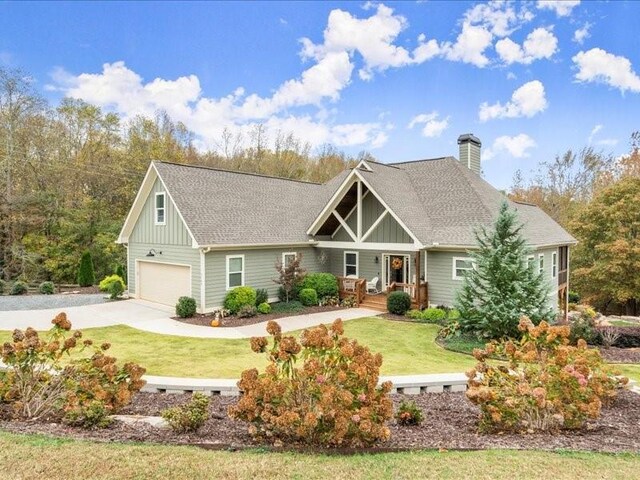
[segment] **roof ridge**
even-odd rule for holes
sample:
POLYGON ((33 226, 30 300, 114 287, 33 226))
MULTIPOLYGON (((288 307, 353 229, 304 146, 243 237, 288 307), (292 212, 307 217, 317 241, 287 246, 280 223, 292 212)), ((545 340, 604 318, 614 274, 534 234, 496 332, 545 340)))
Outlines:
POLYGON ((444 156, 442 157, 438 157, 421 159, 404 161, 398 162, 394 162, 390 164, 386 164, 390 166, 395 165, 400 165, 412 163, 427 162, 437 161, 441 160, 452 159, 455 157, 449 156, 444 156))
POLYGON ((247 175, 253 176, 301 183, 315 185, 323 185, 322 183, 290 178, 245 171, 237 170, 231 170, 222 168, 203 165, 191 164, 184 164, 173 162, 157 160, 153 160, 154 163, 158 163, 183 167, 198 168, 207 170, 218 171, 227 173, 247 175))
MULTIPOLYGON (((457 160, 454 162, 455 164, 459 171, 465 172, 462 176, 468 184, 474 195, 478 198, 479 202, 483 207, 490 217, 494 218, 494 213, 492 207, 486 203, 483 195, 481 195, 473 184, 469 173, 476 175, 481 182, 485 182, 488 186, 497 192, 500 193, 497 189, 487 182, 478 174, 477 174, 457 160)), ((504 196, 505 201, 509 201, 508 197, 504 196)))
MULTIPOLYGON (((362 160, 367 163, 372 163, 378 165, 384 166, 392 168, 399 169, 398 167, 394 166, 394 164, 392 164, 376 161, 378 160, 362 160)), ((353 167, 354 169, 357 167, 353 167)))

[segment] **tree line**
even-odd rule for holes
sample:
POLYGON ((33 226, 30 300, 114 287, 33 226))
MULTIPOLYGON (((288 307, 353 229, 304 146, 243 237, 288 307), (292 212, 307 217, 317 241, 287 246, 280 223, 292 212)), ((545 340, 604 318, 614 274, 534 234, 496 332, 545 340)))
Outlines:
POLYGON ((318 182, 323 182, 370 155, 364 152, 355 157, 349 156, 329 144, 315 149, 291 135, 278 132, 271 139, 263 125, 257 125, 246 135, 224 131, 215 149, 205 150, 195 148, 193 134, 181 123, 175 122, 163 111, 150 118, 145 116, 126 119, 77 99, 65 98, 56 105, 51 105, 36 91, 30 78, 19 70, 0 69, 0 278, 31 282, 49 280, 59 283, 75 283, 80 259, 84 251, 91 251, 97 279, 101 279, 125 263, 125 250, 114 243, 150 162, 155 159, 186 164, 196 164, 318 182))

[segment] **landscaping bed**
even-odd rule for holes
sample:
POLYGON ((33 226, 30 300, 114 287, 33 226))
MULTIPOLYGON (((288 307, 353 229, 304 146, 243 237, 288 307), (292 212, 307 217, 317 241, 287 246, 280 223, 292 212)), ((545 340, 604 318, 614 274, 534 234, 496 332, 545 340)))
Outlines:
MULTIPOLYGON (((640 451, 640 395, 627 391, 621 391, 614 405, 603 409, 601 418, 588 422, 586 430, 580 431, 563 431, 558 434, 478 434, 477 429, 478 408, 470 403, 462 393, 436 393, 413 396, 391 395, 396 408, 401 400, 414 400, 423 411, 425 419, 423 425, 407 427, 398 426, 395 421, 390 421, 391 437, 389 441, 366 450, 469 449, 492 449, 496 448, 550 450, 564 449, 605 452, 640 451)), ((106 429, 88 430, 53 423, 4 421, 0 422, 0 429, 15 433, 39 433, 59 437, 105 441, 149 442, 168 444, 191 444, 226 449, 239 449, 258 446, 248 434, 246 424, 229 419, 226 413, 228 406, 236 402, 236 397, 213 396, 209 409, 211 416, 197 434, 175 434, 170 429, 158 428, 146 424, 128 425, 117 421, 106 429)), ((189 400, 190 395, 140 393, 135 396, 133 403, 125 408, 122 414, 159 415, 164 408, 185 403, 189 400)))
POLYGON ((609 348, 600 348, 600 352, 604 360, 610 363, 629 364, 640 364, 640 348, 623 348, 611 347, 609 348))
MULTIPOLYGON (((230 327, 230 328, 250 325, 286 317, 333 311, 338 312, 346 308, 338 306, 310 306, 284 311, 273 311, 268 314, 261 314, 251 317, 227 316, 221 319, 221 324, 218 328, 230 327)), ((196 314, 195 316, 186 318, 176 317, 171 317, 175 320, 189 324, 203 326, 209 326, 214 318, 214 314, 196 314)))

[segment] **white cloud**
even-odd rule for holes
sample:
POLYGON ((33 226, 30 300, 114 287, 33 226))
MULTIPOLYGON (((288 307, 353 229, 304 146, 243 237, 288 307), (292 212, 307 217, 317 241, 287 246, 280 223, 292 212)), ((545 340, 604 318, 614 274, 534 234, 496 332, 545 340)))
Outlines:
POLYGON ((512 72, 508 72, 507 75, 507 80, 513 80, 517 79, 517 76, 512 72))
POLYGON ((544 86, 540 81, 536 80, 526 83, 514 91, 510 101, 503 105, 499 102, 489 106, 488 101, 481 104, 479 110, 479 119, 483 122, 493 119, 500 118, 532 117, 546 109, 547 105, 544 86))
POLYGON ((582 45, 585 39, 589 38, 591 36, 590 31, 592 24, 588 22, 586 22, 583 26, 582 28, 575 30, 574 34, 573 39, 574 42, 579 44, 582 45))
POLYGON ((594 136, 603 129, 603 125, 601 124, 596 124, 590 133, 589 137, 588 138, 588 142, 590 145, 593 141, 594 136))
POLYGON ((509 38, 502 39, 496 42, 495 48, 501 60, 508 65, 515 63, 530 64, 534 61, 545 58, 550 58, 557 50, 558 40, 549 28, 539 27, 529 33, 521 46, 509 38))
POLYGON ((523 24, 533 19, 533 14, 527 9, 526 5, 522 6, 518 12, 512 3, 497 1, 490 1, 490 2, 476 5, 472 8, 466 11, 464 15, 464 20, 473 25, 478 25, 484 27, 492 34, 499 37, 507 36, 516 30, 523 24))
POLYGON ((600 146, 614 146, 618 143, 618 139, 608 138, 601 139, 594 141, 595 136, 601 131, 603 130, 604 126, 601 124, 596 124, 592 130, 587 140, 589 145, 593 144, 600 146))
POLYGON ((628 90, 635 92, 640 92, 640 77, 635 73, 629 60, 625 57, 621 56, 617 56, 599 48, 594 48, 586 52, 581 51, 572 58, 579 70, 575 75, 575 79, 580 82, 600 82, 619 89, 623 93, 628 90))
POLYGON ((502 153, 505 153, 515 158, 525 158, 530 156, 529 150, 537 146, 536 142, 526 134, 523 133, 512 137, 508 136, 501 136, 495 139, 491 147, 485 150, 483 157, 486 161, 502 153))
POLYGON ((483 27, 472 25, 465 21, 463 24, 461 33, 458 36, 455 43, 449 42, 442 43, 441 50, 444 56, 449 60, 469 63, 481 68, 489 65, 489 60, 483 52, 492 44, 493 36, 490 31, 483 27))
POLYGON ((569 16, 574 8, 580 4, 580 0, 538 0, 537 5, 537 9, 544 9, 553 10, 559 18, 560 17, 569 16))
POLYGON ((412 119, 408 125, 408 129, 412 129, 415 125, 423 125, 421 133, 424 137, 431 138, 438 137, 449 127, 449 116, 440 120, 438 111, 434 111, 427 114, 419 114, 412 119))

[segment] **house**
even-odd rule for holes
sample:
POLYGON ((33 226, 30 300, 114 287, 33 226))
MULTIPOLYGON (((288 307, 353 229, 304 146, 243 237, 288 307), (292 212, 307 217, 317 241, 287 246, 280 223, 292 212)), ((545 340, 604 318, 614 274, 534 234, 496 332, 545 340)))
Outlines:
MULTIPOLYGON (((151 163, 118 239, 127 248, 129 292, 136 297, 172 306, 183 295, 195 297, 200 313, 220 308, 227 290, 242 285, 267 289, 272 301, 277 297, 275 264, 302 254, 302 265, 308 271, 327 271, 340 277, 341 289, 356 289, 358 301, 371 306, 384 306, 384 292, 400 289, 409 292, 416 305, 451 305, 466 270, 473 268, 468 252, 475 247, 474 229, 492 224, 505 196, 480 177, 481 142, 473 134, 459 136, 459 158, 445 157, 389 164, 364 161, 323 184, 319 184, 262 175, 155 161, 151 163), (376 279, 382 296, 365 295, 365 281, 376 279)), ((510 202, 517 211, 532 253, 529 259, 546 277, 550 285, 549 304, 567 310, 569 247, 577 241, 536 205, 510 202)))

